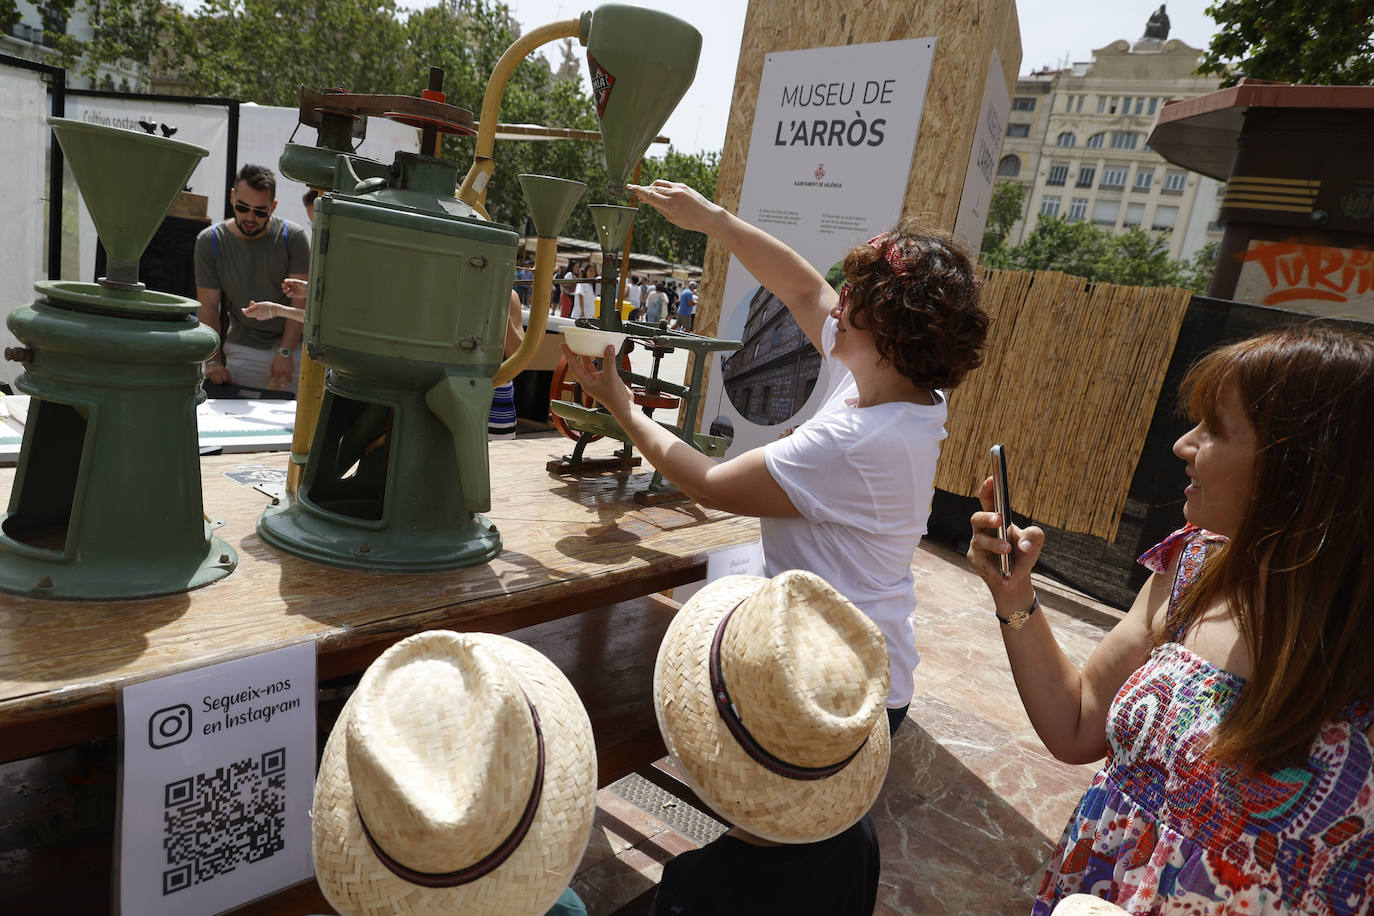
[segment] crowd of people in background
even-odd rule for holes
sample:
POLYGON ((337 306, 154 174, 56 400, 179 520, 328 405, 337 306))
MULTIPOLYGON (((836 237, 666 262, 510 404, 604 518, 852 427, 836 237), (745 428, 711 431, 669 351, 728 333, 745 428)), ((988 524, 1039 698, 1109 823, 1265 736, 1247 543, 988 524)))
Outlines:
MULTIPOLYGON (((653 324, 667 321, 667 327, 685 331, 693 331, 698 299, 698 280, 682 281, 666 278, 655 279, 635 272, 626 279, 622 301, 630 304, 628 319, 653 324)), ((573 319, 597 316, 601 285, 597 267, 589 261, 570 261, 552 288, 549 306, 550 315, 573 319)), ((533 277, 530 263, 526 261, 516 271, 516 290, 523 304, 528 304, 533 277)))

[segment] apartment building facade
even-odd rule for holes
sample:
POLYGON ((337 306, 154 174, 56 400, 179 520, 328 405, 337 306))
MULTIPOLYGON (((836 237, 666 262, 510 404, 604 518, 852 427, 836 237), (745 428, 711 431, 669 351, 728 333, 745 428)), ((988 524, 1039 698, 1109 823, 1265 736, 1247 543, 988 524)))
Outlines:
MULTIPOLYGON (((5 31, 0 31, 0 53, 36 62, 55 65, 52 43, 45 34, 42 10, 44 3, 30 0, 18 0, 17 5, 21 19, 5 31)), ((127 61, 100 64, 93 76, 88 77, 81 73, 81 65, 72 66, 67 72, 66 86, 77 89, 99 89, 111 91, 139 91, 141 69, 136 65, 127 61)), ((68 18, 60 22, 59 32, 88 42, 93 36, 89 3, 79 0, 73 6, 68 18)))
POLYGON ((1193 75, 1203 52, 1180 41, 1146 37, 1131 44, 1121 39, 1093 52, 1093 60, 1064 69, 1035 72, 1018 79, 998 169, 998 179, 1020 182, 1027 191, 1025 215, 1012 229, 1006 242, 1019 245, 1041 216, 1063 216, 1072 221, 1087 220, 1117 233, 1131 227, 1167 234, 1170 257, 1187 259, 1210 241, 1221 241, 1221 228, 1216 218, 1225 184, 1175 166, 1149 148, 1147 141, 1158 111, 1166 100, 1200 95, 1217 89, 1217 79, 1193 75))

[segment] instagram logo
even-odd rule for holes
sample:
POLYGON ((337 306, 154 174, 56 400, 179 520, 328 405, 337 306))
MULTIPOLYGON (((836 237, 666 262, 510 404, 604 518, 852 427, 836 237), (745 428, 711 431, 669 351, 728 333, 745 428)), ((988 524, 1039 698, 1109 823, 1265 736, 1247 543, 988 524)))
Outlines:
POLYGON ((149 720, 149 746, 154 749, 164 748, 184 742, 191 736, 192 722, 192 712, 190 707, 184 703, 154 711, 149 720))

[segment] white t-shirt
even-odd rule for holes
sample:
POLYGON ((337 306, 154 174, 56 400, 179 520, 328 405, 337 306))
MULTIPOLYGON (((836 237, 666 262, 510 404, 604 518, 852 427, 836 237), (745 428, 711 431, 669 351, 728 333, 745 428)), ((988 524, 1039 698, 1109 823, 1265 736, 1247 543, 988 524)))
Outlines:
POLYGON ((639 286, 632 284, 627 284, 625 290, 625 300, 631 303, 633 307, 637 309, 641 305, 642 297, 639 286))
POLYGON ((574 303, 570 315, 573 319, 581 317, 590 318, 595 317, 596 312, 595 299, 595 294, 590 283, 586 282, 581 282, 576 285, 574 295, 574 303))
POLYGON ((940 441, 945 438, 946 401, 940 392, 935 406, 896 401, 863 408, 852 406, 859 393, 851 372, 829 356, 835 341, 837 321, 828 317, 823 326, 821 343, 832 376, 825 399, 816 414, 788 436, 763 446, 766 467, 800 512, 800 517, 760 519, 766 576, 772 577, 788 569, 804 569, 820 575, 878 624, 887 642, 891 679, 887 705, 895 709, 908 704, 914 692, 913 670, 919 662, 911 616, 916 605, 911 567, 914 553, 927 527, 940 441))

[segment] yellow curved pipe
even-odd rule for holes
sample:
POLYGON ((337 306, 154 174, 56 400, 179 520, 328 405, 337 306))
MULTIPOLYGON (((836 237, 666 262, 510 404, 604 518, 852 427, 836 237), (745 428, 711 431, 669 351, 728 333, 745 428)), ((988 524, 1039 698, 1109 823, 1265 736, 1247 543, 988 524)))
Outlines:
POLYGON ((493 385, 500 385, 514 378, 530 362, 542 341, 546 328, 552 289, 552 283, 556 262, 556 239, 539 237, 536 244, 535 267, 530 300, 530 316, 524 339, 516 351, 501 364, 493 378, 493 385))
POLYGON ((325 371, 323 366, 312 359, 302 346, 290 460, 287 470, 286 493, 294 497, 302 480, 316 425, 321 409, 325 385, 325 371))
POLYGON ((580 38, 582 17, 570 20, 552 23, 538 28, 522 36, 507 49, 495 66, 486 89, 479 121, 479 129, 475 142, 474 161, 456 194, 459 199, 485 213, 486 190, 495 168, 492 156, 500 106, 509 79, 520 62, 538 47, 550 42, 567 38, 580 38))

